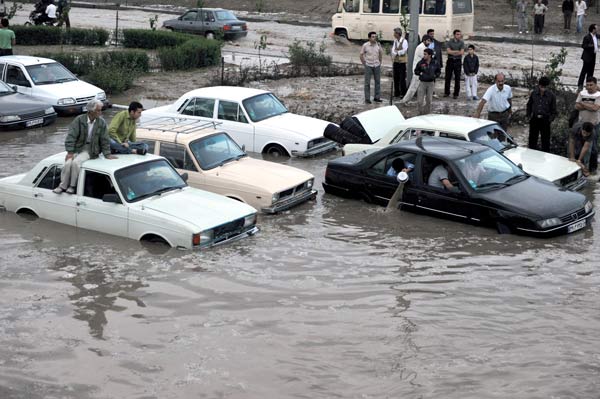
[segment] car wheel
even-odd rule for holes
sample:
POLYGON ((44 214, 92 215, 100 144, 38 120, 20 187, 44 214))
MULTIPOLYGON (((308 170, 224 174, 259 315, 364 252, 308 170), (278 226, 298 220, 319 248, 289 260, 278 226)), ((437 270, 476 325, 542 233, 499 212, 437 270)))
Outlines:
POLYGON ((206 38, 210 40, 212 40, 216 37, 215 36, 213 32, 207 32, 205 35, 206 38))
POLYGON ((511 234, 511 230, 509 226, 502 222, 498 221, 496 223, 496 227, 499 234, 511 234))
POLYGON ((269 155, 273 157, 282 157, 289 156, 289 155, 285 149, 281 146, 277 144, 271 144, 266 147, 263 151, 263 153, 269 155))
POLYGON ((24 23, 24 26, 31 26, 32 24, 32 23, 28 21, 24 23))
POLYGON ((348 39, 348 35, 346 30, 344 29, 338 29, 335 31, 335 35, 339 37, 339 38, 348 39))
POLYGON ((360 195, 361 199, 367 203, 371 204, 373 201, 371 197, 368 193, 364 192, 363 191, 360 195))

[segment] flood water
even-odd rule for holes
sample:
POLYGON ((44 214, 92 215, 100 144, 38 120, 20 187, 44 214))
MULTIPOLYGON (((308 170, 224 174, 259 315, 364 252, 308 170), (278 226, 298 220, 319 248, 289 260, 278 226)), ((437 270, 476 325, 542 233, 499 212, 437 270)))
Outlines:
MULTIPOLYGON (((282 161, 314 173, 319 194, 317 200, 279 215, 259 218, 259 235, 201 252, 171 250, 162 254, 135 241, 84 231, 42 220, 28 220, 7 212, 0 214, 0 398, 538 398, 598 398, 600 390, 600 257, 599 222, 576 234, 545 240, 498 234, 493 230, 407 213, 385 212, 384 208, 322 194, 321 184, 327 159, 336 155, 328 157, 282 161)), ((28 170, 42 157, 62 151, 68 117, 45 129, 0 133, 0 177, 28 170)), ((591 186, 583 192, 600 208, 600 186, 591 186)))

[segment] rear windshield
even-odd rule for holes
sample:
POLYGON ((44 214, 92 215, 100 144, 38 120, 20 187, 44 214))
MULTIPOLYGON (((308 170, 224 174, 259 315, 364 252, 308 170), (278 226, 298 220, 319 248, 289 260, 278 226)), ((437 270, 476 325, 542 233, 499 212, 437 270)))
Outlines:
POLYGON ((224 10, 222 11, 216 11, 215 13, 218 20, 235 20, 237 19, 235 15, 232 12, 224 10))

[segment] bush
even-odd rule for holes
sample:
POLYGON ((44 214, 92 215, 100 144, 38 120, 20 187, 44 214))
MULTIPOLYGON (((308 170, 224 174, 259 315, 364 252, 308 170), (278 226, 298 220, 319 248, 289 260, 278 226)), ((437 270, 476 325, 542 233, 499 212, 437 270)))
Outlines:
POLYGON ((133 85, 133 81, 135 77, 136 71, 130 69, 125 67, 116 67, 113 65, 101 65, 94 68, 89 74, 84 77, 86 81, 103 89, 108 94, 120 93, 128 89, 133 85))
POLYGON ((63 32, 64 40, 65 44, 79 45, 94 46, 104 46, 108 40, 109 36, 109 32, 107 30, 99 28, 88 29, 76 28, 71 28, 68 30, 63 32))
POLYGON ((331 56, 325 55, 325 51, 326 47, 323 41, 317 50, 315 42, 310 41, 306 42, 306 47, 299 40, 295 40, 293 44, 288 47, 288 54, 290 62, 294 70, 297 74, 301 74, 303 68, 308 68, 310 76, 318 75, 322 69, 325 69, 331 66, 332 60, 331 56))
POLYGON ((199 37, 189 34, 179 33, 167 31, 157 31, 145 29, 124 29, 123 34, 124 38, 123 42, 123 46, 129 48, 157 49, 157 48, 170 46, 174 47, 182 44, 190 40, 199 39, 199 37))
POLYGON ((200 38, 199 39, 187 41, 181 45, 174 47, 163 47, 158 49, 158 56, 163 70, 167 71, 172 70, 185 70, 219 64, 221 56, 221 43, 217 41, 200 38))
POLYGON ((59 28, 44 25, 36 26, 11 25, 11 28, 15 33, 19 45, 51 45, 66 44, 96 46, 104 46, 109 37, 109 32, 104 29, 96 28, 92 29, 72 28, 69 30, 63 30, 59 28))
POLYGON ((123 51, 114 51, 99 53, 78 53, 68 52, 50 53, 40 53, 35 55, 42 57, 54 59, 75 74, 81 76, 89 74, 96 67, 102 67, 106 66, 121 69, 128 69, 137 72, 149 72, 149 59, 147 54, 141 50, 125 50, 123 51))

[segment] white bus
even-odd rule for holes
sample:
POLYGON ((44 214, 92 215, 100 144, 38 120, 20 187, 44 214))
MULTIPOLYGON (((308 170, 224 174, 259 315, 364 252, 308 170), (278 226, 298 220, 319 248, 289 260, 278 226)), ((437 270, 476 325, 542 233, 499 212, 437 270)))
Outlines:
MULTIPOLYGON (((332 26, 334 34, 349 39, 368 40, 368 32, 373 31, 381 35, 380 40, 393 40, 393 28, 402 27, 400 21, 402 17, 401 10, 404 10, 407 19, 410 14, 410 0, 339 0, 338 12, 332 16, 332 26)), ((473 0, 420 0, 419 19, 419 31, 421 37, 430 27, 436 31, 436 39, 450 38, 455 29, 460 29, 466 39, 473 35, 474 22, 473 5, 473 0)))

